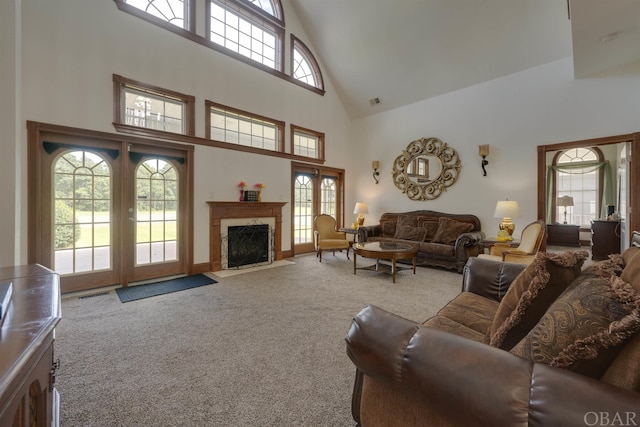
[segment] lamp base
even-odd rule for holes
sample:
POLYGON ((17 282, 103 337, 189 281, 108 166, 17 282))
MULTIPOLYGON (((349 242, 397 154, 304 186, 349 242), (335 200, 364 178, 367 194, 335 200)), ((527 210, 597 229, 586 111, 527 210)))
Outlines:
POLYGON ((357 218, 358 226, 363 226, 365 217, 361 214, 359 214, 357 218))
POLYGON ((515 229, 515 225, 512 220, 508 217, 504 217, 502 221, 499 226, 499 230, 504 230, 508 232, 509 236, 513 236, 512 235, 515 229))

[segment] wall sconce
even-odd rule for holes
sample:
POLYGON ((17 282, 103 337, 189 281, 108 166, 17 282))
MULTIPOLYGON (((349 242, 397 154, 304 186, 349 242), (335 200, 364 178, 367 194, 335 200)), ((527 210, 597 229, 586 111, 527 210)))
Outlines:
POLYGON ((485 167, 489 163, 486 159, 486 158, 489 154, 489 146, 490 145, 487 144, 483 145, 479 145, 479 154, 482 158, 481 165, 483 172, 483 176, 486 176, 487 174, 485 167))
POLYGON ((373 162, 372 160, 372 167, 374 171, 373 174, 374 179, 376 182, 377 185, 379 182, 378 178, 377 178, 380 174, 379 170, 378 172, 379 166, 379 161, 374 160, 373 162))

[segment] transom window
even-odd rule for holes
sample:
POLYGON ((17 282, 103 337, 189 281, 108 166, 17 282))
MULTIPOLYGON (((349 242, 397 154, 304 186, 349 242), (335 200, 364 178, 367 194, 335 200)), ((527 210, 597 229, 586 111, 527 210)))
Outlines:
POLYGON ((324 89, 322 76, 317 62, 309 49, 298 39, 295 36, 291 35, 291 43, 292 47, 291 58, 291 75, 297 80, 319 89, 324 89))
POLYGON ((282 137, 284 130, 284 123, 280 121, 275 120, 208 101, 206 103, 208 112, 207 137, 213 140, 273 151, 283 151, 282 137))
POLYGON ((166 22, 181 28, 187 29, 187 19, 186 21, 189 0, 122 0, 126 3, 166 22))
POLYGON ((118 110, 115 119, 116 123, 153 130, 188 135, 194 135, 194 97, 155 87, 114 75, 114 83, 117 88, 116 92, 118 97, 115 101, 118 110))
POLYGON ((296 155, 319 159, 324 159, 324 133, 314 131, 300 127, 295 125, 291 125, 292 149, 292 153, 296 155))
POLYGON ((275 70, 282 71, 282 63, 280 59, 283 29, 265 17, 274 15, 274 3, 267 1, 212 0, 208 3, 208 34, 209 40, 232 51, 275 70), (268 15, 259 13, 256 11, 265 11, 268 15))

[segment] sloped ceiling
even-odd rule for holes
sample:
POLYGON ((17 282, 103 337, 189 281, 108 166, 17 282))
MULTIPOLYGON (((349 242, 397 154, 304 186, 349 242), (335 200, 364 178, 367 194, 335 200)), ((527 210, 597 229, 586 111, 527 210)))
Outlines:
POLYGON ((640 0, 572 0, 571 7, 563 0, 290 0, 310 39, 308 43, 321 65, 322 71, 331 79, 350 116, 357 118, 396 108, 574 55, 575 77, 584 77, 620 68, 640 62, 640 0), (601 38, 617 32, 618 37, 603 44, 601 38), (380 104, 371 105, 372 98, 379 98, 380 104))

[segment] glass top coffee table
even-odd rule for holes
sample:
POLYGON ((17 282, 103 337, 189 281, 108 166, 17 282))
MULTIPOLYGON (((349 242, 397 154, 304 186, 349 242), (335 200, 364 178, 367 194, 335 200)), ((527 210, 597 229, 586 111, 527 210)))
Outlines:
POLYGON ((413 272, 415 275, 416 269, 417 248, 410 244, 391 242, 366 242, 364 243, 357 243, 353 245, 354 253, 354 275, 356 274, 357 266, 357 256, 359 255, 365 258, 369 258, 376 259, 376 264, 366 267, 361 267, 359 269, 376 271, 392 275, 393 283, 395 283, 396 272, 402 270, 411 268, 409 267, 398 267, 395 262, 400 259, 413 259, 413 272), (381 263, 380 260, 387 260, 391 261, 391 265, 381 263))

